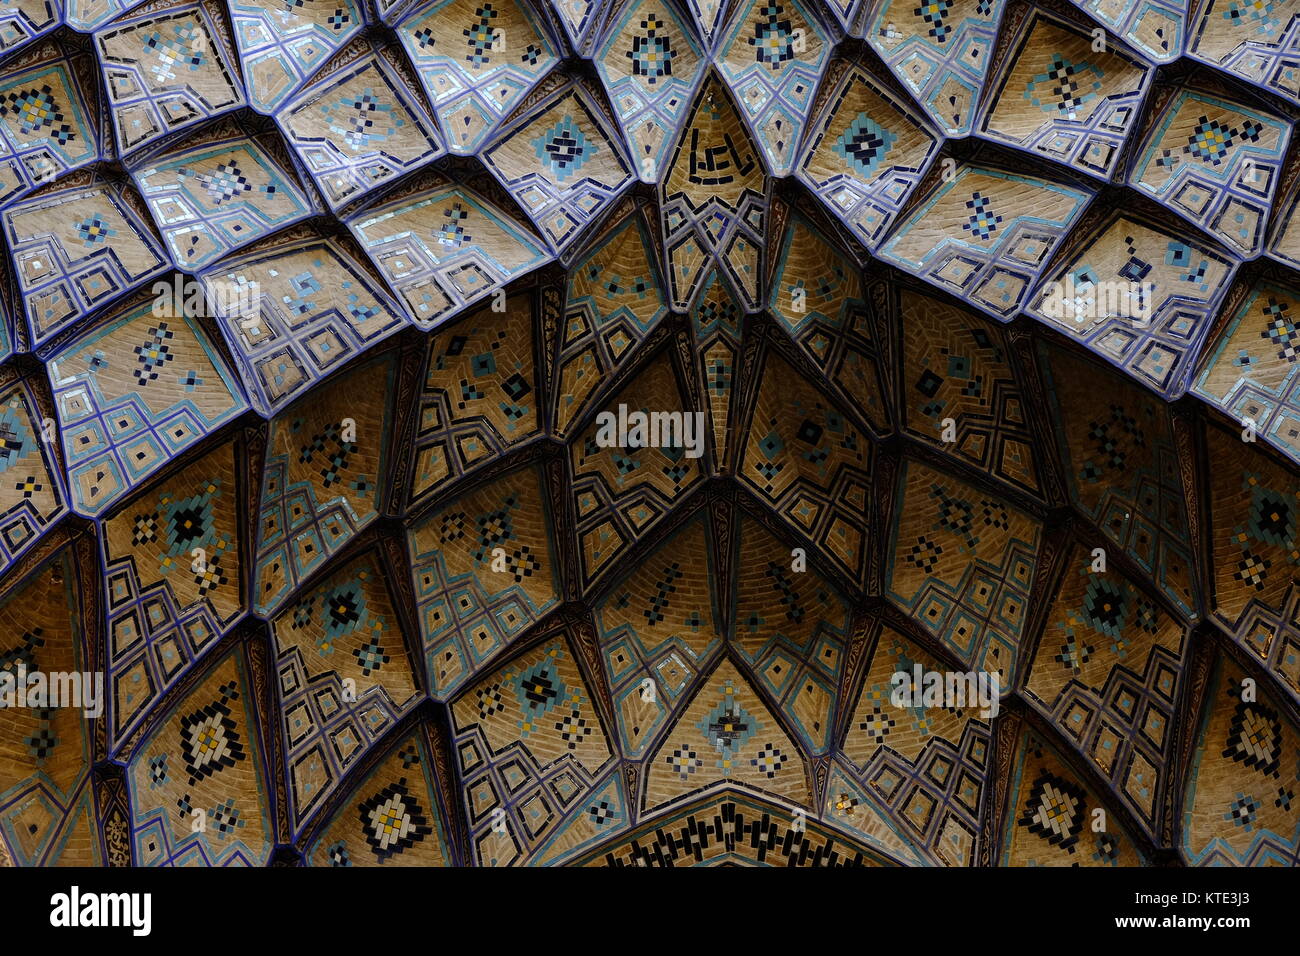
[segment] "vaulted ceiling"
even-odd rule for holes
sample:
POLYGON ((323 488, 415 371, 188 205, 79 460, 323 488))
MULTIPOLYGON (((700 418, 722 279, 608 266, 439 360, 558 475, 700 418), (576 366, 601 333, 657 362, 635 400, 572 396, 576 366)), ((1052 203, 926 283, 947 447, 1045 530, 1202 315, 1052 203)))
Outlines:
POLYGON ((0 672, 102 672, 108 702, 97 720, 63 708, 0 709, 0 862, 11 864, 602 865, 1296 865, 1300 844, 1300 257, 1293 3, 817 0, 18 0, 0 18, 0 672), (912 670, 996 672, 1003 692, 995 716, 975 706, 895 706, 890 678, 912 670), (596 416, 619 408, 702 413, 704 449, 604 446, 596 416), (1137 318, 1100 291, 1142 283, 1137 318))

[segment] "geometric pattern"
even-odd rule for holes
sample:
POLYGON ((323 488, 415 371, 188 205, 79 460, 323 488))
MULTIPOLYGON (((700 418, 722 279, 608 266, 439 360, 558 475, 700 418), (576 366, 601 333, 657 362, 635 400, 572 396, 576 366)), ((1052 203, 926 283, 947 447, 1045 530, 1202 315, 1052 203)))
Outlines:
POLYGON ((773 244, 777 259, 770 292, 769 311, 831 381, 841 389, 851 407, 857 408, 876 432, 887 431, 884 391, 878 360, 879 353, 863 293, 860 273, 855 262, 798 213, 791 216, 781 245, 773 244))
MULTIPOLYGON (((67 56, 58 45, 47 44, 5 67, 5 77, 0 82, 0 206, 6 205, 64 174, 94 162, 99 157, 98 135, 86 115, 98 98, 92 66, 86 56, 67 56)), ((5 13, 0 13, 0 51, 6 47, 5 13)), ((51 10, 55 7, 46 0, 33 0, 32 5, 51 10)), ((8 4, 8 10, 19 13, 23 4, 8 4)))
POLYGON ((686 5, 693 19, 696 30, 703 41, 706 49, 711 49, 715 44, 724 22, 723 16, 728 6, 727 0, 687 0, 686 5))
POLYGON ((715 73, 710 73, 689 111, 687 123, 669 158, 667 171, 661 180, 661 210, 664 238, 668 248, 670 300, 675 309, 690 310, 710 264, 716 265, 746 309, 757 309, 762 301, 759 286, 759 258, 767 208, 766 177, 756 146, 732 102, 730 93, 715 73))
POLYGON ((899 494, 903 499, 891 537, 893 558, 886 581, 886 594, 969 668, 998 674, 1000 693, 1009 692, 1016 677, 1017 654, 1022 642, 1042 531, 1040 522, 1018 509, 917 462, 906 462, 900 473, 899 494))
POLYGON ((414 191, 380 206, 371 206, 349 222, 349 226, 378 271, 398 295, 411 321, 426 332, 517 276, 549 260, 549 253, 501 210, 464 187, 452 186, 414 191))
POLYGON ((1236 263, 1215 249, 1118 213, 1060 260, 1037 293, 1029 297, 1028 313, 1079 341, 1170 401, 1184 393, 1195 357, 1210 329, 1208 318, 1216 312, 1226 292, 1236 263))
POLYGON ((1021 735, 1013 765, 1007 821, 999 863, 1003 866, 1054 866, 1127 867, 1147 865, 1129 833, 1109 807, 1043 738, 1027 730, 1021 735))
POLYGON ((746 791, 723 789, 714 791, 674 811, 653 818, 589 854, 573 861, 576 866, 659 868, 711 866, 796 867, 890 867, 898 863, 879 848, 864 841, 861 833, 850 838, 840 829, 794 814, 784 802, 764 799, 746 791))
POLYGON ((0 54, 6 55, 57 28, 62 21, 63 3, 58 0, 19 0, 6 5, 7 9, 0 13, 0 54))
POLYGON ((739 360, 742 310, 715 270, 704 282, 702 293, 691 313, 691 328, 694 337, 693 348, 696 366, 704 386, 714 448, 713 472, 721 472, 728 458, 734 415, 735 375, 739 360))
POLYGON ((808 6, 798 0, 749 0, 748 6, 739 8, 729 35, 722 39, 715 57, 716 65, 735 95, 756 138, 768 159, 767 165, 773 175, 782 177, 790 172, 801 131, 807 120, 819 82, 830 53, 829 37, 808 6))
POLYGON ((738 477, 802 538, 811 542, 819 553, 856 584, 864 578, 869 542, 867 515, 873 453, 871 441, 807 379, 800 376, 773 350, 767 356, 738 477))
POLYGON ((667 0, 631 0, 619 18, 612 21, 595 57, 596 67, 632 156, 635 173, 646 183, 657 182, 671 143, 668 133, 680 125, 685 106, 690 102, 703 72, 702 51, 694 35, 667 0))
POLYGON ((1036 496, 1041 492, 1035 447, 1003 330, 971 312, 906 287, 898 292, 903 332, 903 429, 917 438, 974 465, 991 476, 1036 496), (950 419, 953 430, 951 436, 944 436, 950 419))
POLYGON ((239 499, 234 443, 227 443, 136 496, 105 519, 103 540, 108 643, 106 682, 109 692, 109 733, 112 744, 124 740, 137 722, 243 614, 241 545, 236 503, 239 499))
POLYGON ((244 411, 248 407, 235 381, 196 320, 146 301, 131 307, 95 332, 68 345, 48 362, 60 436, 68 470, 69 491, 73 510, 88 516, 99 515, 178 454, 244 411))
POLYGON ((267 114, 275 112, 334 54, 365 26, 362 4, 353 0, 292 0, 286 3, 267 0, 231 0, 229 8, 241 69, 247 89, 249 107, 267 114))
POLYGON ((556 44, 545 32, 543 22, 524 0, 434 0, 415 9, 396 24, 396 30, 447 135, 447 146, 454 154, 474 153, 558 61, 556 44))
POLYGON ((319 566, 377 517, 385 489, 390 423, 385 395, 392 386, 393 361, 378 358, 336 378, 325 388, 284 409, 271 421, 258 513, 254 576, 254 611, 265 615, 276 609, 319 566))
POLYGON ((982 136, 1061 162, 1089 175, 1108 180, 1118 169, 1128 135, 1137 124, 1153 72, 1139 59, 1114 50, 1094 52, 1092 37, 1036 9, 1020 32, 1014 52, 1009 55, 1007 68, 993 87, 976 128, 982 136))
MULTIPOLYGON (((6 707, 0 725, 0 852, 17 865, 103 865, 93 830, 89 773, 94 725, 77 707, 29 707, 6 707)), ((25 579, 11 579, 0 595, 0 673, 11 688, 21 672, 81 672, 89 670, 83 622, 71 547, 66 547, 25 579)))
POLYGON ((1123 0, 1111 3, 1104 0, 1070 0, 1077 6, 1112 33, 1131 44, 1145 59, 1156 64, 1170 63, 1183 53, 1185 28, 1190 4, 1188 0, 1123 0))
POLYGON ((1189 55, 1247 80, 1295 103, 1300 103, 1300 72, 1295 63, 1297 36, 1295 30, 1297 0, 1211 0, 1201 7, 1200 20, 1191 31, 1187 49, 1189 55))
POLYGON ((207 670, 161 721, 132 758, 126 771, 132 807, 131 836, 136 866, 261 866, 268 863, 275 841, 268 811, 267 785, 252 707, 251 683, 243 653, 238 646, 207 670))
MULTIPOLYGON (((842 749, 851 768, 846 779, 857 779, 883 802, 895 825, 940 865, 967 866, 975 864, 982 837, 979 833, 990 768, 991 725, 987 717, 981 717, 979 707, 896 706, 891 700, 894 674, 944 670, 938 662, 896 631, 885 627, 877 637, 842 749)), ((851 790, 832 787, 829 796, 844 813, 861 813, 860 802, 851 790)))
POLYGON ((556 434, 564 438, 603 389, 608 385, 667 312, 656 266, 656 249, 651 243, 651 227, 634 208, 629 215, 611 216, 612 225, 575 261, 569 275, 564 317, 559 338, 558 379, 554 424, 556 434))
POLYGON ((849 580, 859 584, 864 577, 870 541, 867 514, 873 455, 871 442, 846 415, 774 351, 768 353, 738 477, 779 515, 801 539, 807 540, 849 580))
POLYGON ((1221 410, 1238 423, 1253 422, 1258 435, 1278 447, 1293 460, 1300 461, 1300 393, 1295 386, 1300 376, 1300 324, 1296 323, 1300 302, 1296 289, 1256 282, 1232 318, 1205 350, 1205 365, 1190 390, 1221 410))
POLYGON ((1187 783, 1182 848, 1188 866, 1294 866, 1300 843, 1300 805, 1295 798, 1299 777, 1294 758, 1300 747, 1300 729, 1285 714, 1265 687, 1247 689, 1247 673, 1221 655, 1211 682, 1187 783))
POLYGON ((1290 124, 1285 120, 1205 95, 1184 92, 1173 100, 1151 132, 1147 148, 1130 173, 1130 185, 1152 195, 1158 202, 1215 236, 1237 255, 1248 258, 1260 252, 1267 230, 1269 213, 1290 140, 1290 124))
POLYGON ((603 6, 598 0, 548 0, 557 16, 574 51, 586 54, 594 38, 591 33, 599 24, 604 13, 603 6))
POLYGON ((1129 556, 1184 617, 1195 618, 1197 606, 1185 494, 1169 413, 1149 392, 1103 369, 1094 362, 1056 350, 1042 357, 1051 397, 1053 420, 1059 423, 1058 446, 1067 474, 1067 486, 1072 504, 1088 517, 1108 540, 1129 556))
POLYGON ((199 275, 254 408, 267 418, 283 410, 290 402, 344 363, 407 326, 407 318, 348 235, 322 236, 304 228, 291 229, 211 266, 199 275))
POLYGON ((947 291, 962 295, 977 307, 1006 322, 1030 301, 1030 292, 1061 241, 1081 215, 1091 193, 1042 180, 980 167, 962 166, 950 182, 941 184, 896 228, 878 252, 881 258, 947 291))
POLYGON ((628 815, 618 782, 617 765, 587 683, 568 638, 561 632, 510 661, 461 694, 451 706, 454 745, 463 784, 461 794, 469 821, 472 858, 480 866, 522 865, 535 854, 544 859, 548 852, 571 852, 584 844, 583 835, 568 832, 575 819, 599 819, 605 833, 614 833, 626 826, 628 815))
POLYGON ((807 764, 781 724, 730 660, 724 658, 699 686, 648 763, 642 810, 652 811, 688 800, 718 781, 739 784, 810 811, 813 805, 807 764))
POLYGON ((545 505, 540 472, 525 468, 498 479, 417 522, 407 534, 422 649, 430 694, 438 700, 446 699, 503 648, 559 603, 560 595, 550 516, 545 505))
POLYGON ((1300 484, 1292 472, 1240 439, 1240 432, 1211 427, 1206 429, 1208 451, 1221 464, 1212 471, 1207 494, 1211 499, 1210 517, 1211 593, 1208 597, 1210 614, 1259 664, 1276 677, 1280 686, 1300 702, 1300 597, 1295 568, 1300 565, 1300 484))
MULTIPOLYGON (((1300 378, 1296 378, 1300 184, 1290 123, 1300 105, 1299 0, 923 0, 7 0, 0 11, 0 389, 0 865, 682 866, 1290 865, 1300 862, 1300 378), (9 700, 9 686, 31 669, 88 672, 102 711, 9 700), (987 701, 976 667, 997 674, 998 713, 987 701)), ((204 897, 215 927, 235 904, 204 897)))
POLYGON ((307 588, 272 621, 277 686, 290 787, 289 796, 294 832, 333 791, 350 766, 420 699, 418 684, 386 582, 388 574, 373 551, 357 557, 307 588))
POLYGON ((224 10, 215 0, 151 11, 102 29, 94 37, 109 102, 117 153, 124 156, 180 131, 243 106, 246 100, 237 74, 230 66, 235 60, 225 29, 224 10))
MULTIPOLYGON (((594 420, 589 427, 569 440, 568 458, 578 545, 581 580, 584 590, 671 509, 678 499, 702 480, 700 458, 690 458, 682 446, 601 447, 597 442, 598 427, 594 420)), ((617 416, 621 405, 630 410, 652 410, 681 411, 684 426, 693 409, 682 398, 674 366, 664 353, 643 370, 629 386, 605 402, 603 410, 617 416)))
POLYGON ((1171 781, 1168 757, 1174 746, 1173 713, 1179 698, 1186 642, 1184 628, 1115 568, 1094 573, 1089 553, 1076 547, 1066 562, 1065 578, 1028 671, 1026 698, 1106 777, 1150 831, 1158 829, 1155 811, 1171 781))
POLYGON ((790 549, 755 521, 742 520, 735 544, 734 560, 739 571, 732 618, 736 626, 729 643, 756 674, 758 684, 768 690, 809 751, 818 756, 829 750, 849 626, 849 605, 816 571, 793 572, 790 549))
POLYGON ((721 648, 721 616, 723 595, 716 594, 717 579, 712 539, 703 516, 691 520, 614 586, 595 610, 603 667, 611 692, 622 753, 639 759, 666 724, 672 723, 685 703, 685 693, 721 648))
POLYGON ((133 170, 134 179, 156 222, 160 223, 172 262, 179 269, 193 272, 269 233, 313 215, 312 203, 288 173, 285 158, 276 161, 257 141, 221 123, 205 136, 187 138, 183 149, 154 155, 133 170))
POLYGON ((804 152, 794 172, 867 247, 874 250, 884 238, 940 147, 940 136, 925 119, 910 116, 897 98, 861 68, 851 67, 829 93, 823 121, 811 127, 804 152))
POLYGON ((636 177, 596 99, 583 84, 571 84, 561 88, 515 122, 504 127, 495 140, 481 151, 482 161, 531 218, 554 250, 561 251, 574 240, 586 223, 600 215, 636 177))
POLYGON ((451 864, 451 852, 446 837, 434 769, 422 734, 417 731, 396 742, 375 769, 356 785, 335 814, 312 839, 305 854, 306 865, 323 867, 378 866, 446 866, 451 864))
POLYGON ((1290 187, 1290 195, 1278 201, 1275 208, 1281 214, 1274 217, 1275 224, 1272 237, 1266 251, 1271 258, 1296 268, 1300 268, 1300 220, 1295 217, 1297 202, 1300 198, 1300 180, 1290 187))
POLYGON ((58 185, 10 206, 3 211, 4 237, 13 260, 18 292, 33 346, 46 356, 50 344, 82 319, 111 306, 138 286, 165 273, 168 265, 164 248, 132 188, 81 172, 60 180, 58 185))
POLYGON ((980 98, 992 56, 996 33, 1005 5, 1005 0, 926 0, 917 4, 911 0, 885 0, 874 15, 867 37, 874 50, 947 135, 962 136, 970 132, 975 107, 980 98))
POLYGON ((454 328, 430 338, 424 381, 419 398, 419 417, 414 442, 414 465, 411 503, 419 502, 447 483, 455 481, 486 460, 540 434, 533 338, 534 307, 528 296, 520 295, 506 299, 501 314, 486 305, 466 316, 454 328))
POLYGON ((427 164, 446 152, 431 118, 424 112, 419 91, 402 77, 403 66, 398 48, 371 49, 368 43, 358 40, 334 60, 335 69, 283 105, 276 117, 286 138, 332 210, 337 210, 393 179, 427 164))
POLYGON ((63 480, 53 428, 47 432, 43 426, 46 419, 35 383, 19 380, 0 386, 0 574, 4 573, 46 533, 67 510, 63 480))

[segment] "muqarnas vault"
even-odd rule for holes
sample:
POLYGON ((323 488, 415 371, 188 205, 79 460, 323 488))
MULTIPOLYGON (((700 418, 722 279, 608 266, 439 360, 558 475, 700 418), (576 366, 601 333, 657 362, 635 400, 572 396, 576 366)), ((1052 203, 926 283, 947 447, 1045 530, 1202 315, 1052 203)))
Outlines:
POLYGON ((1296 865, 1300 833, 1300 236, 1293 225, 1300 79, 1295 1, 891 0, 15 0, 0 15, 0 675, 99 675, 102 715, 47 699, 0 707, 0 862, 20 866, 270 865, 1296 865), (703 450, 597 440, 600 415, 621 409, 701 415, 703 450), (898 672, 996 674, 997 708, 893 701, 898 672))

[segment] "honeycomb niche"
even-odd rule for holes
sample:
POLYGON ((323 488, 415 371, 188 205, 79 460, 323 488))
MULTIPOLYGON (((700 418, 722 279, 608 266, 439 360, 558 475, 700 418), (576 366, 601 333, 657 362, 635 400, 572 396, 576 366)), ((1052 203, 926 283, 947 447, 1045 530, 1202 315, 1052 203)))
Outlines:
POLYGON ((0 8, 0 865, 47 866, 1296 866, 1300 841, 1300 247, 1294 4, 992 0, 52 0, 0 8))

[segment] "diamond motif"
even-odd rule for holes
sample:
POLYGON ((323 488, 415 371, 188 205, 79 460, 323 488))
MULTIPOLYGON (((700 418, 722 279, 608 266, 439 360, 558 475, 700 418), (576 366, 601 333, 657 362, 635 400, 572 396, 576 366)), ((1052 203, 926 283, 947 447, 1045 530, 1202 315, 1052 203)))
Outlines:
POLYGON ((388 785, 360 804, 359 814, 366 841, 378 860, 382 862, 412 848, 433 832, 422 806, 407 788, 406 779, 402 777, 398 782, 388 785))

